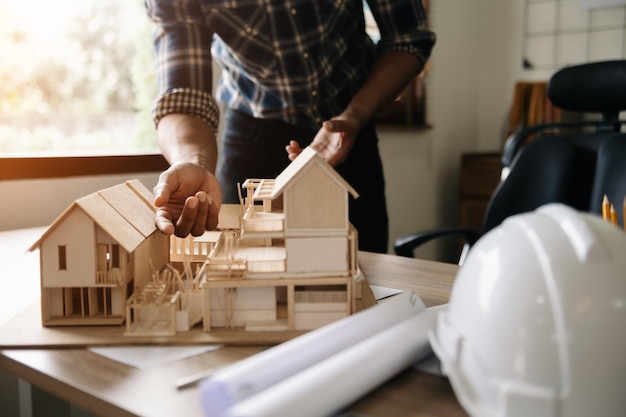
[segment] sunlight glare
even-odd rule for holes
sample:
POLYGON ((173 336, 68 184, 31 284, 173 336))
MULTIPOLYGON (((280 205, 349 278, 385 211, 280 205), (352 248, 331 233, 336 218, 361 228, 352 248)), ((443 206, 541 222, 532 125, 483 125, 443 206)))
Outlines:
POLYGON ((59 49, 60 40, 64 38, 72 27, 72 20, 85 10, 85 3, 78 0, 65 0, 61 3, 44 0, 23 0, 7 2, 2 5, 2 29, 3 35, 12 37, 20 40, 11 51, 10 58, 11 62, 24 70, 32 67, 32 56, 64 56, 64 59, 72 59, 67 50, 63 51, 59 49))

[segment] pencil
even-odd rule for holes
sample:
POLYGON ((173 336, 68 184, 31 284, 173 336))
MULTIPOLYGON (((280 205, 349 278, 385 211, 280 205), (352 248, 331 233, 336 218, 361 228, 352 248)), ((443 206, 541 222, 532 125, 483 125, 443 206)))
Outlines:
POLYGON ((618 223, 617 213, 613 205, 611 203, 610 208, 610 221, 613 225, 617 225, 618 223))
POLYGON ((611 205, 606 194, 605 193, 602 203, 602 218, 606 221, 610 221, 610 207, 611 205))

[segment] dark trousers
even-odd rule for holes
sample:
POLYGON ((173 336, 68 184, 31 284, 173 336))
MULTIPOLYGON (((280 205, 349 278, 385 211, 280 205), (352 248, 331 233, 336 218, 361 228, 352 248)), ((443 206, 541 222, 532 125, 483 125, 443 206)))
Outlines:
MULTIPOLYGON (((296 140, 302 148, 310 144, 318 131, 304 128, 277 121, 258 119, 239 111, 228 109, 225 112, 225 124, 220 144, 217 176, 222 187, 224 203, 239 203, 237 184, 242 184, 248 178, 276 178, 290 162, 285 149, 290 140, 296 140)), ((350 220, 358 232, 360 250, 383 253, 387 253, 388 239, 388 218, 385 194, 385 184, 382 165, 378 148, 378 139, 374 124, 370 123, 361 130, 347 160, 335 169, 359 194, 359 199, 350 198, 349 205, 350 220)))

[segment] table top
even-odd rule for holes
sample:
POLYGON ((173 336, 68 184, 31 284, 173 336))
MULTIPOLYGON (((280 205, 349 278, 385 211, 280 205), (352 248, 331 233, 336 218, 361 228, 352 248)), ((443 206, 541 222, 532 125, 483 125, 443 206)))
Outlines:
MULTIPOLYGON (((25 349, 5 350, 0 352, 0 367, 41 388, 96 415, 109 416, 202 416, 197 385, 178 390, 176 381, 205 370, 216 369, 259 352, 265 346, 228 346, 220 349, 162 365, 139 369, 102 356, 88 349, 25 349)), ((467 417, 456 399, 447 379, 412 369, 408 369, 351 405, 346 411, 369 417, 420 417, 467 417)), ((447 302, 457 269, 455 265, 359 251, 359 264, 369 284, 415 291, 428 307, 447 302)), ((0 261, 5 267, 0 278, 3 286, 10 288, 11 303, 5 303, 0 313, 0 323, 38 298, 38 257, 24 252, 37 238, 43 229, 36 228, 18 231, 0 232, 0 261), (36 275, 36 279, 7 280, 17 271, 22 277, 36 275)), ((0 305, 10 297, 4 295, 0 305)))

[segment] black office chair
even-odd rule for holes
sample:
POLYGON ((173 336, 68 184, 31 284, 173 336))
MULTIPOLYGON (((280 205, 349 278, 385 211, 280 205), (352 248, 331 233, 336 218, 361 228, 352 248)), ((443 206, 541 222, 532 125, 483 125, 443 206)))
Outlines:
MULTIPOLYGON (((498 225, 509 216, 533 210, 545 204, 556 202, 563 203, 582 211, 601 214, 604 194, 616 208, 621 208, 626 194, 626 133, 621 132, 626 120, 619 120, 619 113, 626 109, 626 60, 598 62, 565 68, 553 74, 548 84, 548 97, 554 105, 569 112, 600 113, 602 120, 587 120, 531 126, 513 134, 506 141, 502 155, 503 178, 493 194, 487 208, 482 230, 455 228, 438 229, 415 233, 395 240, 394 249, 397 255, 413 258, 415 249, 432 240, 447 236, 458 236, 464 244, 459 261, 460 265, 471 247, 482 235, 498 225)), ((624 224, 622 209, 618 211, 619 223, 624 224)))

